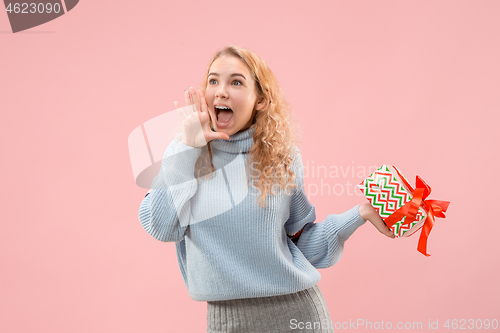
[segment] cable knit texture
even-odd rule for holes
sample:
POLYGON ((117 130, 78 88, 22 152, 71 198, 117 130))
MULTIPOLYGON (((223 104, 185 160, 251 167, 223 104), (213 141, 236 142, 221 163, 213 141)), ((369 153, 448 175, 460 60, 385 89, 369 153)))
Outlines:
POLYGON ((214 175, 208 179, 195 179, 195 164, 203 148, 189 147, 177 139, 170 143, 164 155, 160 172, 153 182, 150 190, 140 205, 139 220, 146 231, 156 239, 165 242, 175 242, 178 263, 186 286, 192 299, 196 301, 214 301, 256 297, 264 297, 294 293, 315 286, 322 276, 316 269, 332 267, 340 258, 345 242, 355 230, 366 221, 359 216, 359 206, 354 207, 343 214, 330 214, 322 223, 315 223, 315 210, 305 195, 303 181, 303 165, 300 153, 296 148, 293 167, 298 185, 289 196, 278 186, 278 195, 267 194, 267 207, 262 208, 256 203, 261 191, 253 185, 253 180, 247 181, 249 175, 245 171, 248 153, 253 144, 254 127, 230 136, 230 141, 219 139, 211 141, 214 175), (294 234, 303 229, 296 245, 286 236, 294 234))

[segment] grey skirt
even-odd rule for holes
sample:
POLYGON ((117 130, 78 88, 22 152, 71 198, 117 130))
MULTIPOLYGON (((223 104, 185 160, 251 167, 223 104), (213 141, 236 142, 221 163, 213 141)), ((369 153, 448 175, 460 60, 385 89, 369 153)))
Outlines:
POLYGON ((207 301, 207 333, 232 333, 237 332, 254 333, 316 332, 334 332, 333 325, 327 306, 319 287, 316 285, 310 288, 291 294, 268 297, 238 299, 223 301, 207 301))

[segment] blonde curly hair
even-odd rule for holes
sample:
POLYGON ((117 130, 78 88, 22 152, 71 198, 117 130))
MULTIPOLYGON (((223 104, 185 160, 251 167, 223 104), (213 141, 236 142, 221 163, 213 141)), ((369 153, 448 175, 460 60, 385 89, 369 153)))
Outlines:
MULTIPOLYGON (((295 173, 292 169, 293 161, 293 155, 299 142, 297 135, 298 125, 292 114, 290 104, 286 101, 277 79, 266 63, 256 54, 245 48, 233 45, 228 45, 214 55, 208 66, 204 79, 199 88, 205 93, 207 88, 209 71, 213 62, 221 56, 233 56, 244 62, 252 72, 256 88, 257 100, 264 96, 267 105, 262 109, 256 112, 252 127, 256 127, 253 138, 254 143, 248 153, 247 174, 249 165, 257 164, 256 168, 251 169, 260 175, 254 178, 254 185, 260 189, 261 194, 256 201, 260 207, 266 207, 266 197, 268 193, 276 195, 273 191, 274 187, 278 185, 285 190, 286 196, 291 194, 290 189, 297 187, 295 173)), ((196 163, 195 168, 198 178, 207 178, 213 175, 214 168, 211 160, 212 156, 210 142, 203 148, 202 153, 196 163)), ((213 124, 211 119, 212 129, 213 124)))

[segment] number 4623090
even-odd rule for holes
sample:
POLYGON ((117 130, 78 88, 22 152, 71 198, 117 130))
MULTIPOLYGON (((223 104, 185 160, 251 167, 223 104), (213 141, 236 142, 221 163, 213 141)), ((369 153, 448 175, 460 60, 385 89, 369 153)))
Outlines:
POLYGON ((496 319, 491 320, 487 319, 482 320, 481 318, 476 320, 472 319, 467 320, 465 319, 455 319, 451 320, 449 319, 445 322, 444 327, 450 329, 491 329, 498 329, 498 320, 496 319))
POLYGON ((31 14, 38 13, 59 13, 61 10, 61 6, 58 2, 53 5, 50 3, 29 3, 31 4, 25 3, 20 4, 18 3, 9 3, 5 10, 9 13, 26 13, 24 14, 33 13, 31 14), (30 11, 27 11, 28 7, 32 7, 30 11))

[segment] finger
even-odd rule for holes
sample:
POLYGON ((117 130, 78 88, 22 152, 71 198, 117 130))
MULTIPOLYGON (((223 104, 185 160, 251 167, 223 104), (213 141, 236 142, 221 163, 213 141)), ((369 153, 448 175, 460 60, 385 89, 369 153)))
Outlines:
POLYGON ((208 106, 205 97, 203 93, 199 88, 197 92, 198 93, 201 105, 201 109, 200 112, 208 112, 208 106))
POLYGON ((209 137, 209 141, 216 139, 230 140, 230 137, 225 133, 214 132, 210 132, 209 137))
POLYGON ((378 230, 378 231, 386 236, 391 238, 395 238, 395 236, 391 229, 387 226, 382 218, 377 214, 376 216, 370 219, 370 221, 378 230))
POLYGON ((205 112, 206 104, 203 99, 201 94, 201 90, 198 89, 196 92, 200 107, 199 107, 198 111, 203 112, 205 112))
POLYGON ((187 92, 187 96, 185 97, 186 101, 186 108, 185 106, 186 112, 186 116, 188 116, 194 113, 195 113, 196 109, 195 109, 196 107, 194 103, 192 93, 189 91, 185 91, 187 92))
POLYGON ((386 230, 385 235, 391 238, 395 238, 396 237, 391 228, 390 228, 386 226, 387 229, 386 230))
POLYGON ((185 102, 186 106, 193 104, 191 103, 191 99, 189 91, 185 90, 184 93, 185 102))
POLYGON ((189 87, 190 94, 191 94, 195 109, 195 111, 199 111, 200 109, 200 102, 199 97, 196 91, 193 87, 189 87))

